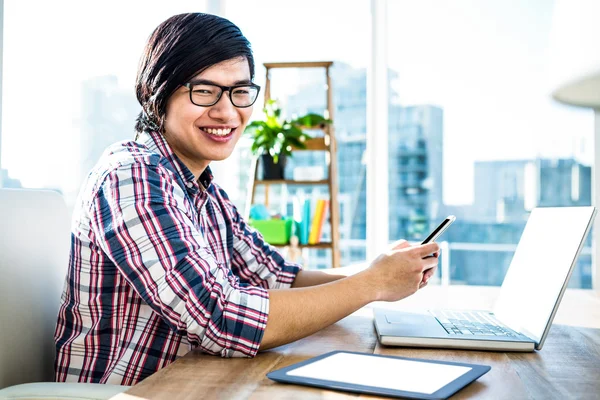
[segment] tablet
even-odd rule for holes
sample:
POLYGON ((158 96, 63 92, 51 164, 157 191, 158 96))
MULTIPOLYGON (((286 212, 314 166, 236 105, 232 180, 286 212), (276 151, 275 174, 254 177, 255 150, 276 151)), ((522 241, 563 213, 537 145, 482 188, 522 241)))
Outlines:
POLYGON ((345 391, 386 396, 421 399, 446 399, 490 370, 491 366, 400 357, 343 351, 333 351, 269 373, 267 377, 275 381, 345 391))

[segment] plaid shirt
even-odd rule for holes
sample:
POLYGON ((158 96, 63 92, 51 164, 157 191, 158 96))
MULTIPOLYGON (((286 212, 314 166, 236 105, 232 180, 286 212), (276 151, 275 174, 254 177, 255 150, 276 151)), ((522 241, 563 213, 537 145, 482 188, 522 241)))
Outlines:
POLYGON ((223 357, 252 357, 256 355, 263 336, 269 310, 268 289, 290 287, 301 267, 286 262, 278 252, 264 242, 261 235, 247 225, 223 190, 213 183, 209 167, 200 177, 201 187, 191 173, 172 151, 160 134, 142 135, 141 140, 118 143, 108 148, 82 188, 73 215, 70 260, 55 335, 57 351, 55 364, 56 380, 132 385, 171 363, 194 348, 223 357))

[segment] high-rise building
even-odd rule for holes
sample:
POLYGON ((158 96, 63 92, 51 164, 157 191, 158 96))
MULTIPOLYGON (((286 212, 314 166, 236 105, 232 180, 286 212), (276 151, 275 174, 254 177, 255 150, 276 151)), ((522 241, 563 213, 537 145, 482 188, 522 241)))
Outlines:
POLYGON ((535 180, 535 162, 526 160, 502 160, 500 161, 477 161, 474 165, 474 202, 470 208, 469 221, 489 223, 517 221, 524 221, 527 217, 527 212, 525 208, 525 199, 529 199, 535 195, 537 184, 535 180))
POLYGON ((583 165, 574 159, 545 159, 540 158, 527 160, 480 161, 474 164, 474 201, 470 220, 480 222, 499 222, 524 221, 533 207, 543 206, 575 206, 591 204, 591 167, 583 165))
POLYGON ((443 164, 443 110, 434 106, 425 105, 405 107, 397 106, 390 107, 389 118, 389 165, 389 235, 391 239, 405 238, 410 239, 418 239, 423 237, 431 227, 431 223, 439 220, 439 213, 443 200, 443 184, 442 180, 443 164))
MULTIPOLYGON (((463 212, 444 237, 450 244, 450 273, 452 282, 476 285, 500 285, 503 279, 524 228, 530 211, 535 207, 580 206, 591 204, 591 167, 582 164, 574 159, 537 159, 527 160, 480 161, 475 163, 474 178, 474 204, 460 208, 463 212)), ((584 250, 572 275, 570 283, 572 287, 587 288, 591 286, 591 237, 587 238, 584 250)))
POLYGON ((537 199, 537 205, 544 207, 567 206, 578 206, 591 205, 591 167, 583 164, 574 159, 542 159, 537 161, 539 162, 539 187, 537 199))

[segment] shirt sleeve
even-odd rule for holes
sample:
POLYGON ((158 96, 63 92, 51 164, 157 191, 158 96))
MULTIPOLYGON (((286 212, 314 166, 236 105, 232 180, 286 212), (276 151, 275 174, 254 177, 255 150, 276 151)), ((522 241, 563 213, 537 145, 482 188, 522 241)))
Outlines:
POLYGON ((252 357, 257 354, 265 330, 269 308, 269 295, 264 288, 241 285, 228 267, 219 263, 211 253, 204 238, 186 210, 185 194, 170 171, 159 165, 134 164, 120 167, 108 175, 101 184, 90 210, 92 227, 98 237, 99 245, 145 302, 173 329, 185 333, 192 344, 211 354, 219 354, 224 357, 247 356, 252 357))
POLYGON ((217 193, 225 207, 227 215, 232 225, 233 235, 233 247, 232 268, 242 281, 256 286, 260 286, 269 289, 275 289, 290 288, 302 267, 298 264, 286 261, 282 255, 272 246, 265 242, 262 235, 256 230, 247 224, 227 195, 222 189, 218 188, 217 193))

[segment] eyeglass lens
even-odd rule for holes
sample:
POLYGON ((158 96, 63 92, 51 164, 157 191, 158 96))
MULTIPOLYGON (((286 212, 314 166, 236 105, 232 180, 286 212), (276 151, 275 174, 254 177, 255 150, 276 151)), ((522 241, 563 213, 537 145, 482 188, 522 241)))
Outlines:
MULTIPOLYGON (((212 105, 220 98, 222 90, 220 87, 207 84, 196 84, 191 87, 191 95, 193 103, 200 106, 212 105)), ((230 93, 231 101, 235 107, 246 107, 252 105, 256 99, 258 94, 258 88, 251 86, 240 86, 232 89, 230 93)))

